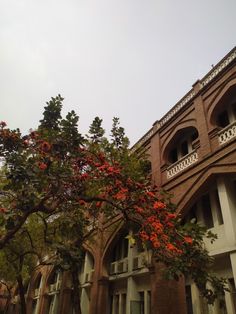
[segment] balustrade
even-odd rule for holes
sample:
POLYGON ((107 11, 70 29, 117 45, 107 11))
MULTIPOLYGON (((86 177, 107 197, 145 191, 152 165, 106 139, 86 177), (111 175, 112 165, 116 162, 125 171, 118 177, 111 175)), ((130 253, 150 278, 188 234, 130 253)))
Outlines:
POLYGON ((236 121, 235 121, 229 125, 219 132, 218 133, 219 145, 222 145, 226 143, 232 139, 236 137, 236 121))
POLYGON ((198 155, 196 150, 192 151, 192 152, 180 159, 169 167, 168 166, 167 173, 167 179, 169 179, 176 175, 187 168, 193 164, 198 161, 198 155))

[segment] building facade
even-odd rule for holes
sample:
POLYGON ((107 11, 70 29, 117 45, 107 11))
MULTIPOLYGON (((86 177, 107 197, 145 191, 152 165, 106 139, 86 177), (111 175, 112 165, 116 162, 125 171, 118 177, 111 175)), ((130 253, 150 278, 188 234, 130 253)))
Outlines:
MULTIPOLYGON (((236 154, 236 48, 234 48, 204 77, 196 82, 188 93, 160 120, 155 122, 150 130, 131 149, 147 153, 151 161, 153 181, 160 187, 174 195, 173 200, 185 220, 194 218, 218 235, 218 239, 212 244, 206 239, 205 243, 210 255, 216 259, 212 271, 227 279, 229 291, 212 306, 207 305, 200 295, 197 288, 189 277, 178 281, 165 281, 160 274, 161 265, 152 262, 150 251, 144 251, 137 246, 132 246, 126 237, 134 231, 123 224, 119 216, 115 217, 112 221, 101 224, 95 236, 97 240, 87 244, 84 266, 80 276, 81 288, 81 302, 82 314, 224 314, 236 314, 236 154)), ((71 282, 68 274, 44 267, 36 271, 30 282, 27 294, 27 306, 30 314, 73 314, 71 303, 71 282)), ((17 313, 17 294, 8 314, 17 313)))

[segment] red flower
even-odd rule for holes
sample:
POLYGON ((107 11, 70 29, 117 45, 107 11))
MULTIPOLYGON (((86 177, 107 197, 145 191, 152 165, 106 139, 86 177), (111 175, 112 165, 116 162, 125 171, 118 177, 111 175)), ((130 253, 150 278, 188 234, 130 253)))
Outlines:
POLYGON ((88 178, 89 177, 88 173, 83 173, 81 176, 82 181, 83 180, 88 178))
POLYGON ((31 138, 34 139, 38 137, 38 133, 35 131, 31 131, 30 134, 31 138))
POLYGON ((176 247, 172 244, 171 243, 167 243, 167 245, 166 246, 168 250, 172 251, 176 251, 176 247))
POLYGON ((42 150, 42 151, 47 152, 49 152, 51 148, 51 146, 48 142, 44 141, 40 146, 42 150))
POLYGON ((152 232, 150 236, 150 241, 154 242, 155 241, 157 240, 157 234, 154 232, 152 232))
POLYGON ((174 213, 168 213, 167 216, 168 219, 175 219, 177 215, 174 213))
POLYGON ((152 223, 156 221, 156 220, 155 216, 151 216, 147 218, 147 222, 150 223, 152 223))
POLYGON ((164 204, 164 203, 160 201, 156 201, 153 206, 154 209, 165 209, 166 208, 166 204, 164 204))
POLYGON ((155 197, 155 194, 153 192, 149 191, 147 191, 146 194, 151 197, 155 197))
POLYGON ((38 164, 39 169, 44 170, 48 167, 47 166, 45 163, 41 162, 39 163, 38 164))
POLYGON ((136 212, 140 214, 144 212, 144 209, 142 207, 136 206, 135 207, 136 212))
POLYGON ((120 173, 120 170, 117 168, 110 166, 107 168, 107 171, 111 173, 118 174, 120 173))
POLYGON ((141 231, 140 230, 139 235, 142 241, 145 241, 149 239, 149 237, 145 231, 141 231))
POLYGON ((160 246, 160 242, 156 240, 157 241, 153 241, 152 243, 154 248, 159 248, 160 246))
POLYGON ((153 222, 152 225, 154 229, 158 232, 161 232, 163 230, 163 226, 160 222, 156 221, 157 222, 153 222))
POLYGON ((86 205, 87 203, 83 200, 79 200, 79 204, 82 206, 86 205))
POLYGON ((6 208, 0 208, 0 212, 3 213, 5 213, 7 211, 6 208))
POLYGON ((184 236, 184 241, 189 244, 192 244, 193 243, 193 239, 191 237, 187 236, 185 238, 184 236))
POLYGON ((113 196, 115 199, 124 201, 127 197, 126 193, 128 192, 128 189, 126 189, 122 188, 118 193, 113 196))

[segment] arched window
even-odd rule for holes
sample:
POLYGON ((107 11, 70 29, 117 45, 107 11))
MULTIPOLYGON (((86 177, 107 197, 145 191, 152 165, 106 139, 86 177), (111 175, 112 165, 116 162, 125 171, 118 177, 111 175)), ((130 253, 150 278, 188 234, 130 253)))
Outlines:
POLYGON ((236 119, 236 85, 232 86, 232 88, 231 86, 216 105, 212 113, 211 118, 211 122, 212 124, 221 128, 224 128, 233 123, 236 119))
POLYGON ((164 158, 167 164, 172 164, 176 162, 193 151, 195 147, 195 143, 197 138, 198 138, 198 133, 195 127, 189 127, 178 131, 171 140, 167 146, 164 153, 164 158))

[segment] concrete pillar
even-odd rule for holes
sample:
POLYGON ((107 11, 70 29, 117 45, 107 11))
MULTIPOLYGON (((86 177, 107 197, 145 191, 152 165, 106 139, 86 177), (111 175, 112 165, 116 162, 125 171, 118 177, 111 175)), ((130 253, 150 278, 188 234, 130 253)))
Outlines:
POLYGON ((231 264, 232 268, 233 275, 235 286, 236 284, 236 252, 232 252, 230 255, 231 264))
POLYGON ((226 181, 223 177, 221 177, 217 179, 217 184, 219 197, 222 213, 225 228, 225 232, 227 240, 229 245, 235 245, 236 234, 235 213, 236 209, 234 206, 234 196, 232 192, 231 194, 230 188, 226 181))
POLYGON ((86 290, 86 288, 82 288, 81 296, 81 300, 80 305, 81 303, 81 309, 83 310, 83 314, 89 314, 89 301, 90 303, 89 296, 89 291, 86 290))
POLYGON ((227 314, 234 314, 236 313, 234 308, 234 304, 233 302, 231 293, 226 291, 225 294, 225 300, 227 312, 227 314))
POLYGON ((209 193, 210 201, 211 205, 211 209, 213 221, 214 227, 219 225, 218 214, 217 203, 215 195, 215 191, 213 190, 212 189, 209 193))
POLYGON ((195 283, 192 283, 191 286, 191 294, 192 302, 193 314, 201 314, 201 307, 199 295, 199 291, 195 283))
POLYGON ((151 314, 150 311, 150 305, 151 297, 150 292, 151 291, 145 290, 144 295, 144 314, 151 314))
POLYGON ((130 314, 131 312, 131 301, 139 301, 140 299, 139 292, 138 294, 137 289, 134 278, 133 277, 129 277, 127 281, 127 299, 126 308, 126 312, 130 314))

